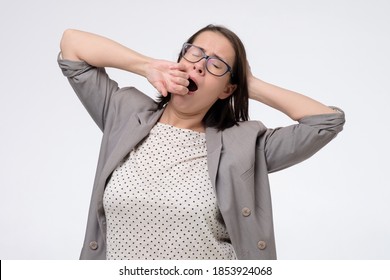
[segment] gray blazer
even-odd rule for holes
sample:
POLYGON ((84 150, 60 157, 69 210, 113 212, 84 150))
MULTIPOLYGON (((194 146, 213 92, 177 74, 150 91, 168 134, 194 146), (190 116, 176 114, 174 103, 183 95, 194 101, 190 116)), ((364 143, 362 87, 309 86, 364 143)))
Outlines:
MULTIPOLYGON (((211 128, 206 128, 207 158, 210 178, 217 195, 217 201, 233 246, 239 259, 276 259, 276 254, 271 201, 268 173, 280 170, 307 159, 329 142, 342 130, 345 121, 344 112, 302 118, 298 124, 276 129, 267 129, 261 122, 255 121, 242 122, 237 126, 221 131, 211 128)), ((103 133, 103 137, 93 189, 84 243, 80 259, 106 259, 106 222, 103 201, 104 189, 111 174, 121 160, 141 141, 146 137, 161 115, 164 110, 158 110, 155 102, 150 98, 133 87, 119 88, 117 83, 110 79, 103 68, 96 68, 84 62, 74 62, 58 58, 58 63, 79 98, 103 133)))

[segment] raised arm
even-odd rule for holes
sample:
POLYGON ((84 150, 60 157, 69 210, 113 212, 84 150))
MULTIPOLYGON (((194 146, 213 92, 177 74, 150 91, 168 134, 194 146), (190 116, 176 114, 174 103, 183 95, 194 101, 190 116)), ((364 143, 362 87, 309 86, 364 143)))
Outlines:
POLYGON ((110 39, 99 35, 78 30, 68 29, 63 34, 60 45, 63 59, 77 61, 84 61, 93 66, 98 67, 111 67, 116 68, 140 75, 144 77, 164 96, 169 92, 180 94, 186 94, 189 90, 185 87, 188 85, 187 74, 181 71, 179 64, 167 61, 154 59, 141 54, 110 39))
POLYGON ((249 98, 259 101, 284 113, 294 120, 299 120, 304 117, 323 114, 336 113, 336 111, 329 107, 319 102, 301 94, 267 83, 253 76, 249 69, 248 78, 249 98))

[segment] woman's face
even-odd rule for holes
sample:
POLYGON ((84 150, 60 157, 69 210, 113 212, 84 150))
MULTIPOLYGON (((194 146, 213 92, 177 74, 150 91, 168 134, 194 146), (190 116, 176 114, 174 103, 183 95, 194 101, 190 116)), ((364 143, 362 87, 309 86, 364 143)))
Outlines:
MULTIPOLYGON (((191 91, 185 96, 172 94, 171 101, 175 106, 175 108, 187 114, 200 114, 204 116, 212 105, 219 99, 224 99, 228 97, 232 94, 236 87, 235 85, 230 84, 230 80, 231 76, 230 72, 220 77, 215 76, 206 70, 206 59, 203 59, 195 63, 190 62, 182 58, 179 62, 184 65, 186 70, 190 77, 197 85, 197 90, 191 91)), ((217 56, 227 63, 231 67, 233 67, 235 54, 234 50, 229 40, 219 33, 210 31, 205 31, 196 37, 195 41, 192 44, 203 49, 206 55, 211 56, 217 56)))

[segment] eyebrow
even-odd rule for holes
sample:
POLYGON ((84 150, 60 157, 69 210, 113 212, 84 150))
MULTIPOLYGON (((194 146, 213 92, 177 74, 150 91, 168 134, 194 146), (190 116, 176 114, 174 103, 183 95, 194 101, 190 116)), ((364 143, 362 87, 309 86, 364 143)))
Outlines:
MULTIPOLYGON (((215 54, 211 55, 208 57, 213 57, 217 58, 221 60, 227 64, 228 63, 224 60, 226 59, 224 59, 219 56, 215 54)), ((193 45, 195 46, 202 50, 206 55, 206 50, 203 48, 197 45, 193 45)))

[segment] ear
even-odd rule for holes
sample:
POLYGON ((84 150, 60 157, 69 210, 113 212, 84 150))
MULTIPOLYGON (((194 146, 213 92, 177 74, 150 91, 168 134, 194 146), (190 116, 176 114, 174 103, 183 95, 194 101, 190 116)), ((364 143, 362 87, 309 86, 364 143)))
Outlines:
POLYGON ((225 99, 229 97, 229 96, 233 94, 237 87, 237 85, 233 84, 229 84, 231 83, 227 84, 225 88, 224 87, 224 91, 220 94, 219 99, 225 99))

